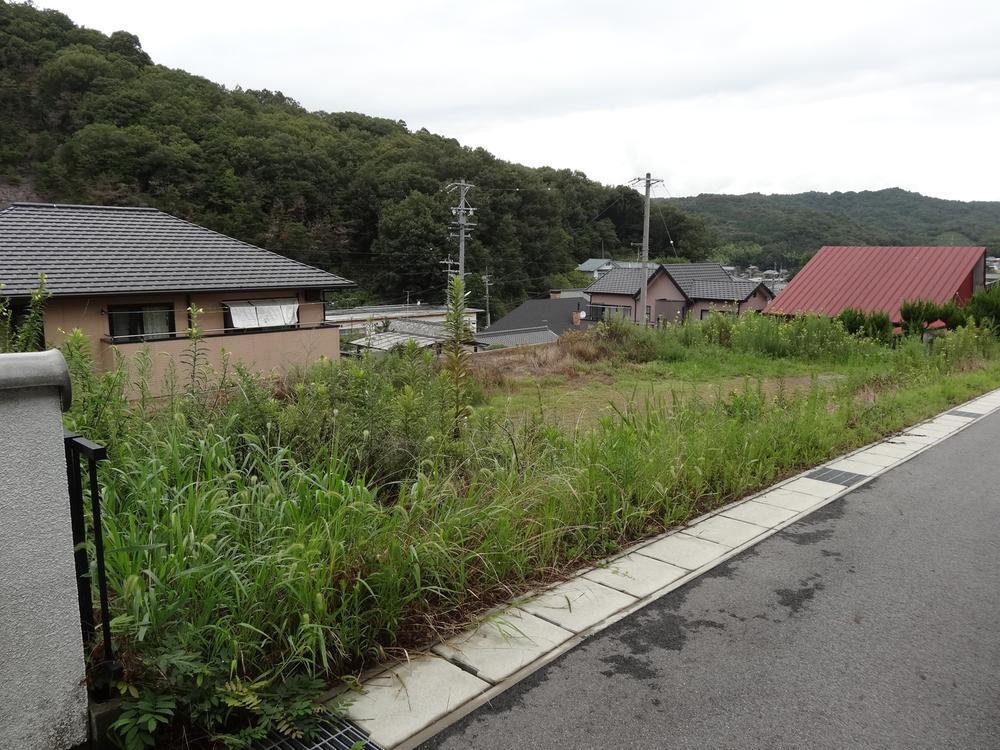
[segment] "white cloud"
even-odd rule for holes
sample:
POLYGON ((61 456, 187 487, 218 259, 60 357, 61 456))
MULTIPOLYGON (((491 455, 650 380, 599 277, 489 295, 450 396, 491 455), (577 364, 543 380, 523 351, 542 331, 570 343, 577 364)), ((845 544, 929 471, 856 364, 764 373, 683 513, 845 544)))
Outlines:
POLYGON ((769 1, 753 4, 721 1, 612 3, 560 0, 487 3, 445 1, 360 3, 208 3, 189 0, 154 4, 106 0, 40 0, 82 23, 108 32, 121 28, 137 33, 155 60, 231 85, 280 90, 312 109, 351 110, 408 121, 516 161, 579 169, 600 180, 618 183, 648 169, 665 179, 672 193, 860 189, 899 186, 942 197, 1000 199, 994 176, 1000 171, 1000 151, 992 146, 1000 119, 1000 54, 994 44, 1000 30, 1000 3, 961 1, 951 3, 855 0, 832 3, 769 1))

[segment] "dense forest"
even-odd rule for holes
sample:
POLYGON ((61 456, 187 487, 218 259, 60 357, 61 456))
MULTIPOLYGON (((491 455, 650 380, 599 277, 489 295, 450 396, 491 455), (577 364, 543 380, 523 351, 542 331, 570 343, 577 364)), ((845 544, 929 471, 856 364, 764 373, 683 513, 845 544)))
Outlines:
POLYGON ((896 188, 874 191, 821 193, 814 192, 786 195, 727 195, 709 194, 668 200, 668 204, 704 217, 720 244, 712 256, 739 265, 753 263, 762 267, 799 268, 821 245, 985 245, 1000 252, 1000 202, 965 202, 932 198, 896 188))
MULTIPOLYGON (((425 130, 411 131, 405 123, 347 112, 310 112, 280 92, 228 89, 192 74, 154 64, 133 35, 122 30, 109 35, 77 26, 62 13, 0 1, 0 199, 155 206, 208 227, 355 279, 374 301, 441 300, 445 286, 440 260, 458 252, 449 227, 454 196, 444 189, 449 182, 463 177, 477 186, 470 195, 477 225, 467 252, 472 303, 480 303, 477 273, 492 272, 495 313, 554 284, 566 283, 575 264, 589 256, 629 254, 642 232, 642 198, 630 187, 601 185, 574 171, 523 167, 425 130)), ((703 221, 675 207, 663 207, 652 227, 652 254, 704 258, 712 246, 703 221)))

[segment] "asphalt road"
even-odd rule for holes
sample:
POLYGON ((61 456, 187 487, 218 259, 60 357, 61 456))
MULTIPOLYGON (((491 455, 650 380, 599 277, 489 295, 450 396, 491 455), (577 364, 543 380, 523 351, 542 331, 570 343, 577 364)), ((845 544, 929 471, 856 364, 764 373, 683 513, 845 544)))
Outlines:
POLYGON ((1000 414, 994 414, 591 638, 422 746, 427 749, 616 748, 1000 748, 1000 414))

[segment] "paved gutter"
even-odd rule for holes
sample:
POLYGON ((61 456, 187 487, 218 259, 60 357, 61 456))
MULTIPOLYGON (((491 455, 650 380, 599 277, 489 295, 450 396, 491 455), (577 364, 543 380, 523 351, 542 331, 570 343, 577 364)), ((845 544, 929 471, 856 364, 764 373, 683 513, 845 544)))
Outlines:
MULTIPOLYGON (((1000 389, 952 409, 897 436, 836 459, 755 495, 706 515, 677 530, 645 542, 608 561, 606 567, 584 571, 572 579, 515 602, 510 608, 464 635, 442 644, 404 664, 391 665, 364 681, 363 692, 343 711, 387 748, 413 748, 476 709, 498 698, 502 693, 593 636, 712 570, 715 576, 725 573, 724 563, 784 529, 969 426, 1000 407, 1000 389)), ((798 589, 788 589, 789 607, 799 606, 809 597, 810 585, 807 581, 798 589)), ((643 669, 622 656, 621 669, 643 669)))

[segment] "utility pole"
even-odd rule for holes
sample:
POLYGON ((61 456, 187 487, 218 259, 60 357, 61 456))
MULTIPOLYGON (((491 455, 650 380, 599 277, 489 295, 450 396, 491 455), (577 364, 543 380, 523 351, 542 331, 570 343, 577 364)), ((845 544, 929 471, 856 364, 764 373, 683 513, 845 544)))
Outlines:
POLYGON ((647 298, 649 247, 650 201, 651 186, 655 183, 659 184, 660 180, 652 180, 651 175, 648 171, 645 176, 645 195, 642 244, 641 249, 641 270, 640 285, 639 318, 643 326, 647 326, 649 322, 646 312, 647 304, 647 298))
POLYGON ((651 187, 651 175, 648 171, 645 176, 645 199, 643 225, 641 278, 640 279, 640 317, 643 326, 647 326, 649 321, 646 313, 647 305, 647 271, 649 252, 650 197, 651 187))
POLYGON ((462 180, 447 185, 448 192, 459 190, 458 205, 451 208, 452 212, 458 219, 451 225, 457 229, 457 234, 450 235, 459 239, 459 245, 458 274, 464 285, 465 271, 465 242, 467 233, 474 228, 475 224, 469 223, 468 218, 476 211, 467 201, 468 192, 475 186, 462 180))
POLYGON ((491 325, 490 300, 490 292, 491 278, 487 268, 487 273, 481 276, 485 289, 486 324, 487 328, 491 325))
POLYGON ((456 263, 449 254, 448 258, 439 262, 440 264, 445 266, 446 282, 445 298, 447 301, 451 280, 455 275, 454 266, 458 264, 456 263))

